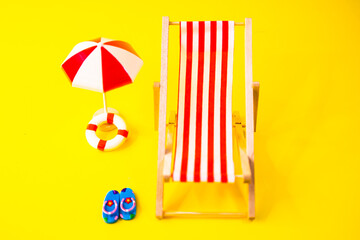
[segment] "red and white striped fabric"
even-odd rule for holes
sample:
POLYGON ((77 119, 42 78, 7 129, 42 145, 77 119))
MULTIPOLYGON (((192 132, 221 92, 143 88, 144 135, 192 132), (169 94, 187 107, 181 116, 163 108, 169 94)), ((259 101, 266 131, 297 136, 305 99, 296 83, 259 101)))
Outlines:
POLYGON ((99 38, 94 40, 82 42, 76 45, 62 64, 62 67, 69 78, 73 87, 77 87, 100 92, 105 92, 133 82, 143 64, 143 62, 133 49, 128 43, 104 38, 99 38))
POLYGON ((192 182, 234 182, 235 178, 233 158, 232 113, 233 54, 234 50, 234 21, 208 21, 204 22, 180 22, 180 66, 176 144, 173 181, 192 182))

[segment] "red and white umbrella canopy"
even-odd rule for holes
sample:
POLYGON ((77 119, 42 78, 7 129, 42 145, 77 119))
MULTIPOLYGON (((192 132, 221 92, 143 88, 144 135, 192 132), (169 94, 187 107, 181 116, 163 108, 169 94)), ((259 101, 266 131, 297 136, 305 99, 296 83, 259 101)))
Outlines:
POLYGON ((143 64, 143 62, 134 50, 128 43, 104 38, 100 38, 94 40, 82 42, 76 45, 62 64, 62 67, 69 78, 73 87, 77 87, 104 93, 108 91, 125 85, 133 82, 143 64))

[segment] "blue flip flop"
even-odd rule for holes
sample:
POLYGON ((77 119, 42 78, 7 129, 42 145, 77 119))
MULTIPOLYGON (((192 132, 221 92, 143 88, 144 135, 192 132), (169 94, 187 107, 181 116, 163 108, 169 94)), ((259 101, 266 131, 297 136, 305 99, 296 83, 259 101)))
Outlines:
POLYGON ((108 192, 105 198, 103 205, 102 214, 103 218, 106 223, 114 223, 118 220, 119 216, 119 208, 120 196, 119 192, 115 190, 112 190, 108 192))
POLYGON ((136 205, 135 196, 131 188, 124 188, 120 193, 120 217, 125 220, 130 220, 134 218, 136 214, 136 205))

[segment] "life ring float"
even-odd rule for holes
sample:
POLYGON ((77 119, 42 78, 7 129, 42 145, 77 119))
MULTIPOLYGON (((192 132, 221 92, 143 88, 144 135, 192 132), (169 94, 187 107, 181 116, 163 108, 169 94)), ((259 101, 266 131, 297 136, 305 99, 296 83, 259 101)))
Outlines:
POLYGON ((91 120, 87 126, 86 131, 86 138, 89 144, 93 147, 99 150, 104 151, 109 151, 113 150, 121 145, 128 135, 128 131, 127 131, 125 122, 120 116, 113 113, 103 113, 96 116, 91 120), (110 124, 114 124, 118 130, 116 135, 113 139, 107 140, 100 139, 96 134, 96 131, 100 124, 106 123, 106 122, 110 124))

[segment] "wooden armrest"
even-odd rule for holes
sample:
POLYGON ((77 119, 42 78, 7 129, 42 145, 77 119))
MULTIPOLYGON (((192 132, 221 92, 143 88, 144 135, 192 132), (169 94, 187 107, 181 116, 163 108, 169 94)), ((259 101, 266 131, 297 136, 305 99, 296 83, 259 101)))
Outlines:
POLYGON ((243 132, 242 123, 241 125, 240 117, 238 113, 235 113, 234 116, 235 135, 236 141, 236 145, 238 148, 240 156, 240 160, 241 164, 244 183, 250 183, 252 178, 251 177, 251 173, 249 159, 246 153, 246 143, 245 138, 243 132))
POLYGON ((258 107, 259 91, 259 84, 260 86, 259 82, 254 82, 252 83, 253 91, 253 96, 254 112, 254 132, 256 132, 257 115, 258 107))
POLYGON ((166 182, 169 181, 171 174, 172 155, 173 149, 173 142, 175 133, 175 129, 176 117, 175 112, 171 112, 169 117, 169 121, 167 125, 166 145, 165 151, 164 162, 164 166, 163 173, 164 179, 166 182))
POLYGON ((158 82, 154 82, 153 88, 154 94, 154 128, 156 132, 158 130, 159 114, 159 106, 160 88, 160 83, 158 82))

